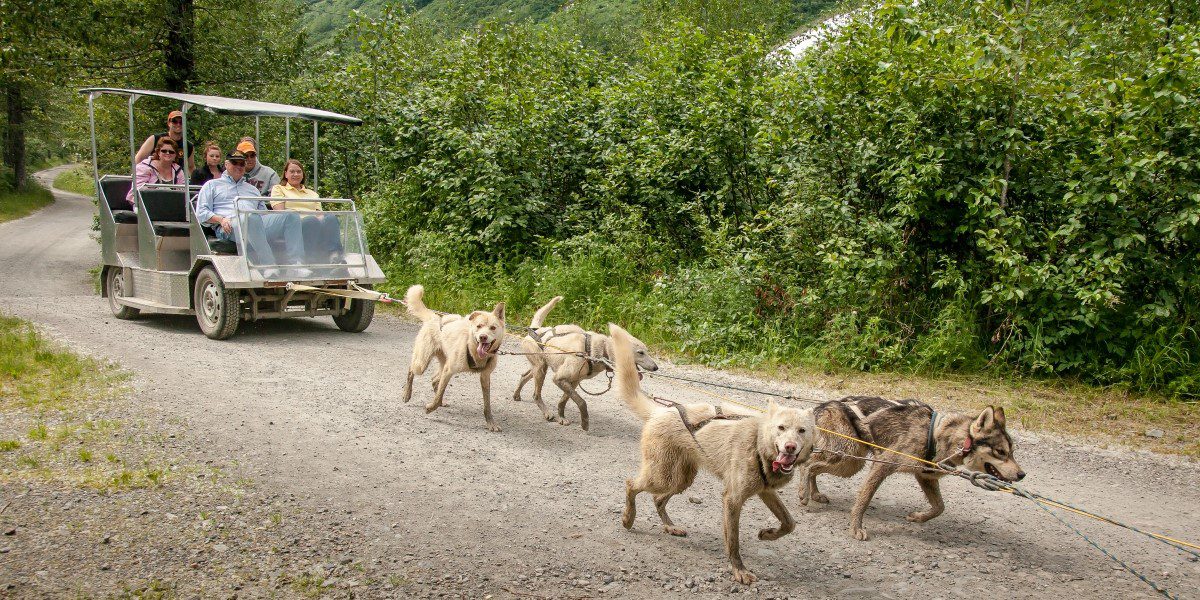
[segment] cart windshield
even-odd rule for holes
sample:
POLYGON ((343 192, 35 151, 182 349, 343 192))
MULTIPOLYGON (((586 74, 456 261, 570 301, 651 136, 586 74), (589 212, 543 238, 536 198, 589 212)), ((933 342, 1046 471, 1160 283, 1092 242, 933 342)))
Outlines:
POLYGON ((267 280, 291 277, 329 279, 366 278, 367 260, 361 220, 352 201, 343 199, 315 199, 308 202, 321 205, 322 210, 269 210, 265 204, 270 198, 240 197, 235 222, 238 253, 245 257, 252 278, 267 280))

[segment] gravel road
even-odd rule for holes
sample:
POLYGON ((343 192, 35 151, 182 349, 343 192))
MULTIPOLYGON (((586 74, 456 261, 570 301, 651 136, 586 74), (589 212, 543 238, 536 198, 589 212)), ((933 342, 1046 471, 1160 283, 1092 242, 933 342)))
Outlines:
MULTIPOLYGON (((924 503, 912 479, 897 476, 884 483, 865 519, 873 539, 857 543, 847 534, 848 512, 859 479, 822 479, 830 506, 799 507, 794 483, 783 494, 798 523, 795 532, 775 542, 758 541, 755 531, 773 520, 762 504, 752 500, 743 514, 742 547, 747 564, 763 580, 748 590, 731 582, 721 540, 719 485, 708 474, 672 503, 674 520, 691 533, 685 539, 662 534, 648 498, 642 498, 633 532, 619 526, 624 480, 637 470, 639 423, 614 397, 591 400, 591 433, 543 421, 534 403, 509 398, 525 365, 521 357, 502 357, 493 381, 494 409, 501 434, 484 430, 477 381, 463 375, 453 381, 446 397, 449 405, 428 416, 421 410, 431 391, 422 378, 410 405, 398 401, 416 325, 384 314, 363 334, 343 334, 329 319, 272 321, 244 326, 232 340, 217 343, 202 336, 192 316, 149 316, 136 321, 117 321, 94 292, 89 271, 99 260, 90 199, 56 190, 57 202, 32 216, 0 226, 0 311, 27 319, 79 352, 117 362, 135 373, 130 401, 184 424, 190 452, 227 458, 266 495, 283 498, 308 534, 300 543, 320 552, 326 543, 397 576, 388 586, 326 587, 327 593, 365 597, 414 594, 477 597, 714 597, 736 591, 763 598, 914 598, 1043 597, 1051 593, 1093 598, 1157 597, 1153 591, 1027 502, 945 481, 946 513, 926 524, 907 523, 903 515, 924 503)), ((1173 457, 1098 448, 1017 430, 1017 458, 1028 473, 1028 488, 1192 542, 1200 539, 1200 465, 1173 457)), ((1081 529, 1181 597, 1200 597, 1200 562, 1116 528, 1073 519, 1081 529)), ((86 578, 89 564, 61 566, 49 552, 6 562, 0 555, 0 577, 19 580, 41 569, 51 578, 86 578)), ((649 391, 680 400, 703 401, 705 397, 649 379, 649 391)), ((268 596, 270 588, 231 580, 229 594, 268 596)), ((719 371, 704 371, 706 378, 751 382, 719 371)), ((251 545, 237 548, 245 557, 268 551, 251 545)), ((59 169, 38 174, 47 184, 59 169)))

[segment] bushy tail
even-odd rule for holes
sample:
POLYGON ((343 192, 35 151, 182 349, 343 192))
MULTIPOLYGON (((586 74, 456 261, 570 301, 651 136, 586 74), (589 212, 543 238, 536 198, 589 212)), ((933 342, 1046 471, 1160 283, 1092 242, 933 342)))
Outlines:
POLYGON ((405 301, 408 313, 426 322, 437 315, 423 303, 424 290, 423 286, 418 284, 410 287, 406 292, 405 301))
POLYGON ((561 296, 555 296, 546 304, 537 310, 531 322, 530 327, 534 329, 542 327, 546 318, 551 310, 564 298, 561 296))
POLYGON ((648 420, 656 410, 655 403, 641 390, 632 348, 631 337, 625 330, 610 322, 609 326, 613 347, 613 360, 618 393, 625 402, 636 415, 644 421, 648 420))

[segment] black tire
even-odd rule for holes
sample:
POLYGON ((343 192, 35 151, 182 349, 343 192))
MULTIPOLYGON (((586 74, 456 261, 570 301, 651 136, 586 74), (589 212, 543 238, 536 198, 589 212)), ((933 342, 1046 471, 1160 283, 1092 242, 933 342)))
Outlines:
POLYGON ((217 340, 223 340, 235 335, 240 322, 240 295, 238 290, 226 289, 216 270, 211 266, 205 266, 196 277, 193 295, 195 314, 200 328, 207 337, 217 340))
POLYGON ((337 326, 344 331, 348 332, 357 333, 364 331, 371 324, 375 310, 375 302, 361 299, 351 299, 348 310, 342 315, 334 316, 333 319, 337 326))
POLYGON ((124 291, 127 287, 125 281, 124 268, 115 266, 107 266, 105 270, 105 278, 104 285, 110 310, 117 319, 128 320, 137 319, 140 315, 140 309, 120 304, 116 299, 125 297, 124 291))

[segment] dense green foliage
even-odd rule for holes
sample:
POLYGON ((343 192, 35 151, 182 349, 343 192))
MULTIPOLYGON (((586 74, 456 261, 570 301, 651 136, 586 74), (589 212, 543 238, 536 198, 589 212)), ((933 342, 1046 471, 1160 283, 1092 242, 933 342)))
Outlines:
MULTIPOLYGON (((54 2, 0 1, 0 90, 0 104, 6 111, 0 130, 9 142, 15 129, 22 134, 18 144, 31 163, 78 154, 89 154, 86 103, 77 90, 91 85, 162 89, 181 76, 172 71, 170 49, 178 45, 166 9, 180 0, 104 0, 58 0, 54 2), (22 104, 18 116, 10 109, 14 90, 22 104), (18 128, 11 124, 19 116, 18 128)), ((291 0, 195 0, 193 60, 185 87, 190 91, 254 96, 264 88, 294 76, 305 65, 306 39, 299 24, 299 7, 291 0)), ((105 170, 129 172, 125 108, 118 100, 107 99, 98 103, 97 121, 105 170)), ((139 139, 164 129, 166 112, 179 107, 144 99, 138 102, 136 134, 139 139)), ((8 186, 14 162, 6 148, 4 164, 0 164, 0 191, 8 186)), ((221 121, 201 117, 193 124, 207 132, 221 121)))
MULTIPOLYGON (((481 23, 550 22, 575 30, 586 44, 618 50, 642 28, 644 21, 672 21, 680 14, 693 15, 700 26, 755 28, 765 24, 775 33, 783 34, 810 22, 819 14, 837 4, 835 0, 482 0, 413 0, 400 4, 411 10, 421 21, 435 29, 456 31, 473 27, 481 23)), ((379 17, 389 5, 398 4, 393 0, 304 0, 305 24, 316 40, 325 40, 346 25, 352 12, 371 18, 379 17)))
POLYGON ((1032 8, 1002 1, 944 0, 886 5, 832 37, 795 64, 771 55, 771 42, 752 28, 667 20, 620 59, 590 48, 569 27, 495 24, 446 39, 400 11, 358 24, 349 34, 362 50, 336 58, 312 82, 312 102, 373 117, 343 148, 380 148, 343 162, 366 201, 373 250, 384 260, 395 287, 423 281, 434 303, 448 309, 474 308, 502 298, 523 315, 555 293, 568 298, 555 317, 597 327, 610 318, 629 324, 646 339, 707 360, 762 364, 801 360, 854 369, 975 370, 990 368, 1037 374, 1065 374, 1182 396, 1200 395, 1200 264, 1200 176, 1200 32, 1196 10, 1163 0, 1132 11, 1117 2, 1043 2, 1032 8))

